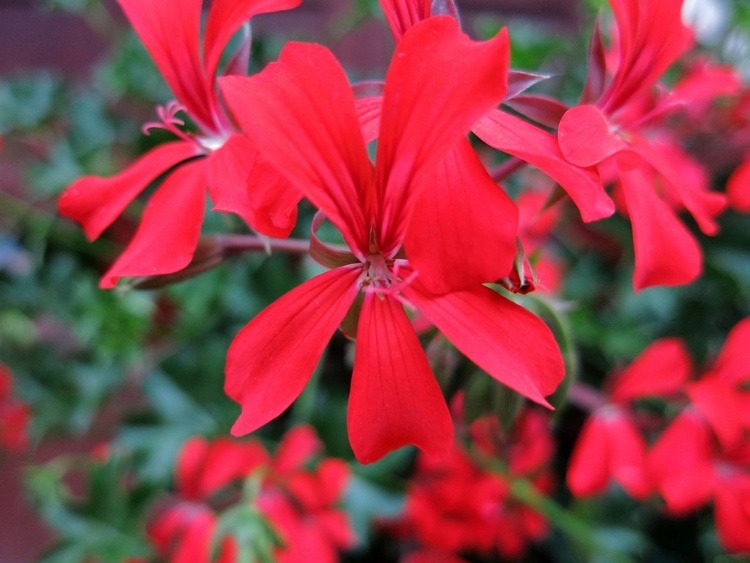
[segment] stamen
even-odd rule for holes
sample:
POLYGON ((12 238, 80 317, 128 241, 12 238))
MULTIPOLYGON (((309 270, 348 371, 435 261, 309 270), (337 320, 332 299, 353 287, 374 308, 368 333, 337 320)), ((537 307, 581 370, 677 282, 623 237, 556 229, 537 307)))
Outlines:
POLYGON ((184 121, 176 116, 178 112, 186 111, 184 106, 175 100, 172 100, 164 106, 157 106, 156 111, 160 121, 154 121, 145 123, 142 128, 142 133, 149 136, 152 129, 163 129, 173 134, 184 141, 195 143, 195 140, 185 132, 178 128, 185 125, 184 121))
POLYGON ((369 265, 361 282, 362 290, 366 293, 373 293, 382 298, 387 296, 398 301, 406 308, 412 311, 416 311, 416 307, 400 292, 403 288, 411 284, 417 277, 418 273, 414 270, 404 279, 399 278, 399 273, 404 266, 408 266, 408 261, 399 259, 389 264, 380 255, 370 256, 375 259, 377 264, 378 258, 383 261, 382 265, 373 272, 373 261, 368 261, 369 265))

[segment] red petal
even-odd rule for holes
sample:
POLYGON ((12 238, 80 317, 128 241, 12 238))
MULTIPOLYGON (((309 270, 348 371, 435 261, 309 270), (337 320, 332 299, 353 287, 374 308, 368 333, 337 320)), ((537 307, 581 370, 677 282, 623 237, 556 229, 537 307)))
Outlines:
POLYGON ((234 436, 249 433, 282 413, 302 391, 328 342, 356 297, 358 290, 356 280, 362 270, 359 266, 337 268, 309 280, 286 294, 266 308, 238 333, 227 352, 225 392, 244 408, 232 429, 234 436))
POLYGON ((474 42, 461 32, 456 21, 449 16, 439 16, 423 21, 410 30, 399 42, 386 78, 381 125, 376 161, 376 172, 378 195, 378 214, 376 236, 379 250, 388 256, 400 247, 411 212, 424 183, 415 184, 422 174, 433 169, 482 116, 500 103, 506 90, 509 55, 508 33, 503 29, 492 41, 474 42))
POLYGON ((189 114, 207 131, 215 131, 213 114, 209 99, 212 83, 207 84, 200 58, 199 35, 201 23, 201 12, 202 0, 117 0, 178 100, 185 106, 189 114))
MULTIPOLYGON (((321 489, 321 499, 324 504, 328 505, 332 505, 340 501, 348 484, 351 472, 348 464, 342 460, 330 458, 322 461, 317 469, 317 473, 321 489)), ((346 536, 351 536, 351 530, 349 530, 346 536)))
POLYGON ((627 493, 634 498, 642 500, 648 496, 651 490, 651 485, 647 471, 646 444, 644 440, 628 417, 621 413, 617 413, 607 419, 609 438, 611 473, 615 481, 620 484, 627 493))
POLYGON ((607 74, 606 53, 602 39, 600 23, 597 19, 594 27, 591 41, 588 61, 587 80, 581 98, 581 103, 590 103, 598 100, 603 93, 606 85, 607 74))
POLYGON ((219 80, 222 91, 240 125, 270 163, 278 170, 339 228, 350 247, 364 259, 369 247, 369 226, 366 221, 364 207, 372 179, 372 173, 354 104, 354 98, 344 72, 330 51, 319 45, 291 43, 285 46, 277 63, 268 65, 264 71, 252 77, 227 77, 219 80))
POLYGON ((731 206, 738 211, 743 212, 750 212, 750 159, 748 159, 736 169, 729 179, 727 185, 727 193, 731 206))
POLYGON ((613 81, 606 94, 605 103, 609 113, 625 105, 639 94, 649 89, 676 59, 692 46, 692 31, 683 24, 681 16, 683 0, 661 0, 657 2, 643 2, 639 0, 610 0, 615 16, 619 34, 620 58, 619 66, 613 81))
POLYGON ((552 393, 564 377, 564 366, 558 346, 549 328, 537 317, 530 312, 486 287, 480 287, 470 291, 460 291, 438 296, 431 295, 415 284, 402 289, 407 298, 465 355, 494 378, 533 401, 549 407, 544 397, 552 393))
POLYGON ((505 105, 532 121, 550 128, 556 128, 563 116, 570 109, 567 105, 551 97, 535 94, 522 94, 505 101, 505 105))
POLYGON ((239 215, 251 226, 252 213, 246 187, 255 160, 257 156, 257 150, 253 144, 242 135, 234 134, 219 149, 210 154, 207 160, 208 166, 208 189, 215 211, 230 212, 239 215))
POLYGON ((491 178, 466 139, 462 140, 449 152, 433 173, 426 177, 429 188, 423 191, 417 202, 404 242, 410 263, 419 274, 422 284, 435 294, 475 287, 484 282, 491 282, 501 278, 511 269, 516 252, 516 236, 518 224, 518 210, 514 203, 491 178))
MULTIPOLYGON (((315 516, 316 525, 322 529, 329 540, 339 548, 346 549, 353 547, 356 542, 357 537, 352 528, 347 514, 342 511, 328 510, 318 512, 315 516)), ((337 460, 327 460, 330 461, 339 461, 337 460)), ((344 465, 342 461, 341 465, 344 465)))
POLYGON ((654 483, 664 498, 670 511, 675 514, 681 514, 696 509, 708 501, 713 493, 715 482, 713 466, 712 436, 710 430, 695 411, 686 410, 679 415, 661 435, 649 453, 649 467, 654 483))
POLYGON ((712 371, 715 375, 735 384, 746 384, 750 379, 750 355, 748 351, 750 347, 750 318, 745 318, 734 326, 730 332, 714 365, 712 371))
POLYGON ((610 450, 609 445, 609 435, 606 420, 594 413, 585 423, 579 435, 572 453, 566 479, 569 488, 572 494, 578 497, 584 497, 598 494, 606 490, 610 480, 609 465, 610 450))
POLYGON ((255 442, 237 442, 227 438, 219 438, 210 443, 200 436, 189 440, 184 444, 180 452, 176 470, 178 490, 183 498, 194 500, 207 500, 222 488, 236 480, 243 480, 257 468, 268 463, 268 455, 262 445, 255 442))
POLYGON ((162 513, 158 517, 149 527, 148 534, 162 556, 176 563, 186 563, 197 560, 199 561, 208 560, 210 555, 210 542, 216 523, 216 518, 214 514, 208 507, 200 505, 179 504, 162 513))
POLYGON ((115 177, 106 178, 87 176, 79 179, 66 189, 61 196, 58 205, 61 214, 81 224, 89 240, 95 240, 151 182, 177 164, 200 154, 198 146, 185 142, 171 142, 157 147, 145 154, 115 177))
POLYGON ((722 66, 712 61, 707 57, 692 64, 687 75, 680 80, 673 88, 668 99, 671 104, 682 104, 688 112, 699 117, 708 109, 710 103, 720 96, 730 96, 739 94, 742 85, 742 81, 736 69, 730 66, 722 66))
POLYGON ((667 338, 655 342, 643 351, 618 378, 613 386, 612 395, 613 401, 622 403, 639 399, 648 396, 657 396, 666 397, 681 391, 691 374, 692 364, 689 353, 683 341, 676 338, 667 338))
POLYGON ((606 116, 595 105, 579 105, 567 111, 560 121, 558 128, 558 140, 561 151, 565 158, 571 163, 581 167, 587 167, 595 165, 619 152, 623 147, 622 141, 611 132, 606 116))
POLYGON ((572 165, 563 157, 555 137, 543 130, 516 117, 501 111, 493 111, 473 129, 480 139, 497 150, 510 154, 538 168, 558 182, 566 191, 578 208, 584 221, 588 222, 598 220, 613 215, 615 208, 613 202, 605 192, 598 174, 592 169, 585 169, 572 165))
POLYGON ((274 473, 278 475, 288 475, 294 471, 303 469, 304 464, 323 449, 323 445, 317 435, 313 427, 306 425, 301 425, 292 429, 285 434, 274 455, 273 468, 274 473))
POLYGON ((281 11, 296 8, 302 0, 213 0, 206 25, 204 37, 204 63, 207 70, 206 74, 211 80, 215 77, 222 53, 231 38, 243 24, 256 15, 265 13, 281 11))
POLYGON ((380 5, 395 39, 398 42, 405 33, 421 21, 430 17, 431 12, 432 0, 380 0, 380 5))
POLYGON ((368 463, 376 461, 391 451, 412 443, 430 455, 443 456, 453 445, 453 426, 445 400, 416 335, 401 305, 396 300, 368 293, 365 297, 358 327, 357 343, 347 416, 350 443, 358 461, 368 463))
POLYGON ((242 135, 234 135, 217 151, 211 154, 208 159, 209 171, 209 192, 214 205, 214 210, 235 213, 244 219, 254 230, 271 237, 285 238, 295 226, 297 207, 301 194, 260 156, 254 144, 242 135))
POLYGON ((356 108, 362 130, 362 133, 366 143, 369 143, 377 138, 380 127, 380 120, 382 108, 382 96, 370 96, 356 99, 356 108))
POLYGON ((100 283, 101 288, 113 288, 121 276, 149 276, 173 273, 185 268, 191 260, 199 239, 204 214, 206 185, 205 178, 205 159, 184 165, 170 174, 148 202, 139 227, 126 249, 104 275, 100 283))
POLYGON ((657 285, 675 286, 689 283, 699 276, 702 270, 702 255, 700 247, 693 236, 667 205, 654 191, 653 183, 640 167, 629 171, 620 171, 620 178, 630 219, 632 224, 635 253, 635 269, 633 283, 635 290, 657 285))
POLYGON ((656 140, 648 140, 634 135, 632 141, 633 149, 666 180, 667 195, 684 206, 693 216, 702 232, 708 235, 714 235, 719 231, 715 218, 728 206, 725 195, 710 191, 710 182, 707 171, 676 144, 666 139, 656 140))
POLYGON ((689 385, 687 391, 693 405, 699 410, 710 426, 725 449, 729 450, 739 445, 744 435, 744 430, 742 417, 743 405, 738 390, 725 380, 711 375, 689 385))
POLYGON ((303 194, 285 177, 278 172, 262 155, 258 154, 248 179, 247 189, 251 207, 251 225, 260 233, 277 238, 284 238, 288 236, 296 225, 298 206, 303 194))
POLYGON ((750 513, 750 478, 746 475, 738 475, 723 479, 717 488, 714 499, 715 518, 717 531, 722 547, 730 553, 746 553, 750 552, 750 513))

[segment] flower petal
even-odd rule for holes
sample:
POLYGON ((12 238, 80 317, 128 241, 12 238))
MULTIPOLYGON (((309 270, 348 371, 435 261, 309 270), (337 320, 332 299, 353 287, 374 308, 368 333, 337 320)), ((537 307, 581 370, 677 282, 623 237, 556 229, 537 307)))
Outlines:
POLYGON ((174 166, 201 153, 195 144, 180 141, 163 144, 145 154, 116 176, 105 178, 94 176, 86 176, 79 179, 69 186, 60 197, 58 205, 61 214, 81 224, 89 240, 95 240, 150 183, 174 166))
POLYGON ((518 224, 518 210, 515 204, 491 178, 466 138, 461 140, 426 178, 429 188, 422 191, 414 210, 404 242, 411 266, 419 273, 421 282, 433 293, 439 294, 454 290, 470 288, 499 279, 510 271, 516 252, 516 236, 518 224))
POLYGON ((391 30, 397 43, 405 33, 419 22, 430 17, 431 12, 432 0, 380 0, 380 5, 391 30))
POLYGON ((506 91, 509 60, 509 42, 506 30, 501 31, 494 39, 483 42, 473 41, 461 32, 456 21, 448 16, 436 16, 417 24, 399 42, 386 78, 376 164, 376 183, 378 191, 378 214, 376 234, 379 251, 389 256, 400 247, 411 212, 424 184, 415 182, 424 172, 430 172, 481 117, 500 103, 506 91))
POLYGON ((697 241, 666 203, 655 193, 653 183, 640 167, 629 171, 620 170, 619 174, 630 220, 632 224, 635 255, 635 270, 633 280, 634 289, 638 290, 657 285, 675 286, 689 283, 699 276, 702 270, 702 253, 697 241))
POLYGON ((358 290, 356 280, 362 270, 360 266, 349 266, 331 270, 306 282, 284 295, 261 312, 236 335, 227 354, 225 392, 244 409, 232 429, 233 435, 242 435, 251 432, 282 413, 301 392, 312 373, 328 342, 356 297, 358 290))
POLYGON ((202 437, 193 437, 182 446, 177 463, 176 472, 177 488, 183 498, 195 501, 209 500, 211 496, 232 482, 244 480, 257 468, 268 463, 269 455, 259 442, 240 442, 227 438, 219 438, 210 442, 202 437))
POLYGON ((204 214, 206 185, 205 178, 206 161, 204 159, 188 163, 171 173, 150 199, 146 207, 140 224, 133 238, 125 250, 103 276, 100 282, 101 288, 113 288, 121 276, 149 276, 173 273, 185 268, 190 262, 198 243, 204 214))
POLYGON ((613 401, 622 403, 639 399, 648 396, 659 396, 664 397, 681 391, 691 374, 692 364, 689 353, 683 341, 676 338, 666 338, 655 342, 643 351, 616 380, 611 394, 613 401))
POLYGON ((214 121, 209 101, 211 84, 207 85, 200 58, 199 35, 201 24, 201 12, 202 0, 118 0, 119 4, 176 97, 186 108, 191 117, 199 122, 203 130, 215 132, 214 121))
POLYGON ((585 223, 611 216, 615 211, 614 203, 605 192, 596 170, 577 167, 566 160, 561 152, 556 138, 543 130, 514 116, 498 110, 492 112, 473 128, 473 132, 484 142, 497 150, 510 154, 540 169, 560 184, 577 206, 585 223))
POLYGON ((320 45, 291 43, 284 46, 278 62, 268 65, 264 71, 252 77, 226 77, 219 80, 222 92, 243 130, 262 152, 263 156, 278 170, 337 226, 352 250, 364 259, 369 245, 369 226, 366 222, 364 208, 372 180, 371 164, 368 158, 354 103, 354 98, 345 73, 330 51, 320 45))
POLYGON ((609 462, 610 451, 609 444, 610 438, 606 420, 594 412, 584 424, 578 437, 571 457, 566 477, 566 481, 571 493, 577 497, 585 497, 595 495, 605 491, 610 481, 609 462))
POLYGON ((745 318, 734 326, 730 332, 714 365, 712 371, 715 375, 735 384, 746 384, 750 379, 750 356, 747 351, 750 347, 750 318, 745 318))
POLYGON ((571 163, 581 167, 589 167, 597 164, 620 151, 624 144, 611 132, 606 116, 595 105, 579 105, 568 110, 561 119, 558 128, 558 141, 563 156, 571 163))
POLYGON ((203 43, 204 51, 203 51, 206 74, 211 80, 215 77, 222 53, 235 32, 246 22, 256 15, 266 13, 288 10, 297 7, 302 0, 213 0, 206 24, 203 43))
POLYGON ((730 553, 750 553, 750 536, 747 532, 750 527, 750 477, 746 474, 736 474, 722 479, 716 490, 714 500, 714 508, 717 533, 722 547, 730 553))
POLYGON ((693 45, 693 33, 683 22, 681 17, 683 0, 661 0, 657 2, 643 2, 639 0, 610 0, 617 26, 620 51, 619 64, 613 80, 605 95, 603 102, 608 114, 625 105, 639 94, 650 89, 659 78, 678 57, 693 45))
POLYGON ((632 422, 624 413, 619 412, 607 418, 609 438, 610 456, 610 465, 613 478, 633 498, 643 500, 648 496, 652 488, 647 469, 646 442, 632 422))
POLYGON ((736 210, 742 212, 750 212, 750 158, 748 158, 734 171, 727 183, 727 193, 731 206, 736 210))
POLYGON ((682 514, 694 510, 710 500, 717 482, 713 467, 712 435, 708 427, 695 411, 685 410, 678 415, 661 435, 649 453, 649 468, 654 483, 663 497, 669 510, 674 514, 682 514))
POLYGON ((382 96, 368 96, 361 98, 357 98, 355 102, 357 112, 362 130, 362 133, 366 143, 370 142, 377 139, 380 126, 380 120, 382 109, 382 96))
POLYGON ((522 395, 542 405, 549 406, 544 397, 552 393, 564 377, 564 365, 558 346, 550 330, 538 317, 492 290, 483 286, 470 291, 466 290, 438 296, 432 295, 416 283, 402 289, 405 296, 465 355, 491 376, 522 395))
POLYGON ((693 405, 703 416, 716 435, 723 448, 728 451, 738 446, 745 436, 742 414, 744 405, 742 400, 742 396, 737 389, 726 380, 712 374, 703 378, 699 381, 690 383, 687 389, 687 393, 693 405))
POLYGON ((272 469, 277 476, 286 476, 303 469, 305 464, 311 460, 315 455, 323 450, 323 445, 312 426, 308 425, 299 425, 286 432, 275 452, 272 469))
POLYGON ((646 139, 633 135, 632 140, 632 148, 666 180, 664 187, 670 197, 685 207, 696 221, 702 232, 708 235, 715 235, 718 231, 716 217, 727 207, 727 199, 725 195, 711 191, 708 174, 701 164, 687 154, 675 143, 666 139, 646 139))
POLYGON ((359 324, 354 366, 347 416, 350 443, 357 459, 363 463, 372 463, 393 450, 408 444, 415 445, 430 455, 444 455, 453 445, 453 426, 445 400, 416 335, 400 303, 394 299, 369 293, 365 297, 359 324))
POLYGON ((261 157, 255 145, 244 136, 239 134, 233 136, 218 150, 210 155, 208 159, 209 192, 214 205, 214 210, 235 213, 244 219, 254 230, 271 237, 283 238, 289 235, 296 222, 297 204, 301 197, 300 193, 261 157))

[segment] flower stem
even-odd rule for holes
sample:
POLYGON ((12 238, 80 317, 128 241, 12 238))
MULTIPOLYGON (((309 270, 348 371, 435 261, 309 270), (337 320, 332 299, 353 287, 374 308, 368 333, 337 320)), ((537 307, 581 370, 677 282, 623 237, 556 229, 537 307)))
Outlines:
POLYGON ((276 239, 255 235, 216 235, 212 237, 214 243, 220 246, 227 254, 232 254, 247 251, 256 251, 261 250, 269 252, 274 251, 284 252, 294 254, 305 254, 309 252, 309 241, 301 239, 276 239))

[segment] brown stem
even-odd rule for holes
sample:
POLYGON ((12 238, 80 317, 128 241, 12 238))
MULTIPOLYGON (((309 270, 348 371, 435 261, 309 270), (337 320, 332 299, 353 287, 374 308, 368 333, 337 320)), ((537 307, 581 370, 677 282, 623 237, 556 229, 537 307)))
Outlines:
POLYGON ((594 388, 586 384, 579 382, 574 382, 570 387, 568 391, 567 398, 569 402, 586 411, 591 412, 601 407, 605 404, 605 400, 601 392, 594 388))
POLYGON ((511 157, 492 171, 491 176, 495 182, 499 182, 505 179, 512 174, 524 167, 528 163, 516 157, 511 157))

